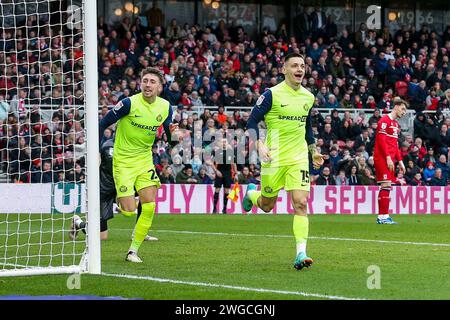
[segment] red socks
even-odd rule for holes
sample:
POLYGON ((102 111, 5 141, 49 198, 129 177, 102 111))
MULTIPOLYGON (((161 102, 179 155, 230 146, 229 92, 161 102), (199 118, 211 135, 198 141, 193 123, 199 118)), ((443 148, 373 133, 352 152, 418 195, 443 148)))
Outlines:
POLYGON ((381 188, 379 192, 378 199, 379 212, 377 213, 380 215, 385 214, 389 214, 390 198, 390 188, 381 188))

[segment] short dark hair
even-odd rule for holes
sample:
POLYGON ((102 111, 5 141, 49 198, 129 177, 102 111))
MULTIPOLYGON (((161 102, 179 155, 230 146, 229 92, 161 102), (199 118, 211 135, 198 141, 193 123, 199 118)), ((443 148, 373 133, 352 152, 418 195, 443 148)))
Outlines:
POLYGON ((298 57, 299 58, 303 58, 301 59, 305 60, 305 57, 301 54, 297 53, 293 52, 295 53, 290 53, 285 56, 284 63, 287 63, 289 59, 298 57))
POLYGON ((152 67, 147 67, 141 71, 141 80, 145 75, 150 74, 152 74, 156 76, 157 76, 160 81, 161 85, 165 84, 164 83, 164 78, 160 70, 156 68, 152 67))

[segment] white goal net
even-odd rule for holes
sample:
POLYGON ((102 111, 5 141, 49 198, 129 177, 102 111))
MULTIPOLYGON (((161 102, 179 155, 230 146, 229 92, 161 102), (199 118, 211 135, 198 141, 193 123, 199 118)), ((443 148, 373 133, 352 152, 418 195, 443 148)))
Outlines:
MULTIPOLYGON (((87 222, 88 191, 87 182, 91 174, 87 170, 87 142, 97 138, 96 128, 91 128, 94 139, 88 139, 87 86, 88 88, 86 57, 86 3, 96 1, 68 0, 63 1, 43 0, 0 0, 0 275, 16 275, 81 272, 88 271, 88 252, 98 250, 89 246, 91 234, 80 231, 76 237, 68 236, 75 213, 87 222)), ((91 70, 97 72, 95 65, 91 70)))

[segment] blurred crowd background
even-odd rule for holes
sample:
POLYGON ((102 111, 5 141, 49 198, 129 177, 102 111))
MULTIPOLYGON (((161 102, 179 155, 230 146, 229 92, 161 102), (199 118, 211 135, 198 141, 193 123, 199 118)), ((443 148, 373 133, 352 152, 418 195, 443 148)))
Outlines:
MULTIPOLYGON (((315 7, 311 13, 303 12, 296 17, 294 33, 288 34, 285 23, 275 31, 266 27, 256 35, 249 35, 243 26, 225 23, 222 19, 216 26, 184 23, 175 19, 164 25, 157 22, 144 26, 140 17, 126 17, 114 25, 106 23, 104 17, 98 18, 98 68, 99 120, 119 101, 140 92, 139 72, 144 68, 152 66, 159 68, 166 78, 162 95, 174 107, 174 120, 182 130, 177 147, 171 149, 162 129, 152 149, 155 164, 162 183, 213 183, 215 178, 214 159, 208 154, 222 146, 221 140, 203 141, 200 146, 193 141, 206 134, 228 138, 228 148, 245 159, 233 174, 236 181, 243 183, 260 182, 260 162, 248 145, 247 123, 252 107, 263 92, 283 80, 281 69, 284 56, 292 51, 304 54, 306 69, 303 85, 316 96, 311 122, 317 146, 326 157, 323 167, 318 170, 311 169, 312 185, 376 185, 372 152, 377 121, 391 109, 393 97, 399 96, 407 100, 414 115, 413 128, 404 128, 399 144, 407 172, 397 174, 398 185, 448 185, 450 181, 449 151, 450 141, 450 76, 449 67, 450 45, 450 25, 442 32, 437 32, 425 24, 419 29, 403 26, 393 33, 387 25, 380 30, 371 30, 363 22, 355 32, 345 29, 339 31, 331 16, 327 16, 322 7, 315 7), (248 147, 239 148, 241 142, 248 147)), ((82 31, 75 29, 55 30, 36 15, 30 15, 20 27, 0 29, 0 169, 5 180, 18 183, 83 182, 85 178, 85 156, 86 148, 83 109, 77 106, 84 105, 83 52, 82 31)), ((102 142, 114 137, 114 125, 105 131, 102 142)))

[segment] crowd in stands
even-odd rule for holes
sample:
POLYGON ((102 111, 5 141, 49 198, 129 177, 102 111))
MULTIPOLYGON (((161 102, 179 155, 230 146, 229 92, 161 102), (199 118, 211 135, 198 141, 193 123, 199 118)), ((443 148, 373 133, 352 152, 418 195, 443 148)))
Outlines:
MULTIPOLYGON (((228 26, 221 20, 216 27, 184 24, 173 20, 167 25, 143 26, 140 19, 125 17, 119 25, 107 25, 101 16, 98 22, 99 70, 98 75, 100 118, 121 100, 140 92, 139 73, 144 67, 155 66, 163 72, 166 81, 162 94, 174 107, 174 121, 179 123, 182 133, 178 147, 171 149, 162 130, 152 150, 155 164, 162 183, 212 183, 215 178, 214 159, 207 154, 216 148, 215 143, 208 141, 196 146, 195 140, 208 132, 227 136, 233 129, 238 137, 228 142, 246 161, 239 166, 234 178, 241 183, 260 182, 260 163, 250 148, 238 148, 240 141, 249 142, 246 134, 249 109, 226 113, 223 106, 252 107, 263 92, 283 80, 281 69, 284 56, 292 51, 305 54, 306 73, 302 84, 316 96, 312 117, 313 130, 319 151, 327 157, 321 170, 311 170, 312 183, 319 185, 375 185, 373 161, 374 137, 378 119, 391 109, 392 100, 396 95, 404 98, 417 113, 414 123, 414 135, 402 134, 399 143, 407 172, 396 174, 400 185, 448 185, 450 180, 449 156, 450 138, 450 117, 444 117, 450 102, 450 26, 442 33, 437 33, 424 24, 420 30, 405 26, 394 33, 386 26, 381 30, 370 30, 363 22, 355 33, 344 30, 338 34, 332 18, 316 19, 325 15, 318 7, 311 14, 303 13, 296 18, 295 36, 289 36, 284 25, 274 33, 265 27, 258 36, 248 35, 241 26, 228 26), (354 109, 372 109, 371 113, 360 111, 354 118, 354 109), (319 112, 317 108, 327 108, 329 112, 319 112)), ((27 33, 21 28, 2 30, 0 36, 0 89, 0 152, 3 158, 2 168, 14 182, 84 181, 85 134, 83 117, 75 106, 83 103, 84 92, 83 83, 82 36, 64 37, 60 34, 53 34, 50 28, 38 28, 39 18, 27 20, 27 33), (39 108, 43 104, 52 104, 56 110, 48 123, 43 123, 39 108), (37 48, 44 52, 37 57, 37 48)), ((106 130, 102 141, 114 138, 114 126, 106 130)))

